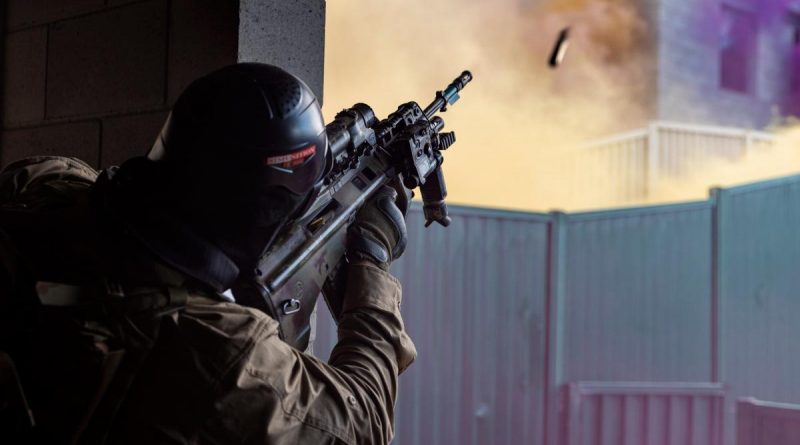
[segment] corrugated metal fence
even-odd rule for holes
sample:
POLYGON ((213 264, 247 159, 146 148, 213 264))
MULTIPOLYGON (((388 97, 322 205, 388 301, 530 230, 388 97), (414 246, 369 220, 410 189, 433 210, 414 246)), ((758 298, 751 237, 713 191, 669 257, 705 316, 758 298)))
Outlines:
MULTIPOLYGON (((396 444, 568 444, 569 433, 583 427, 570 414, 569 388, 589 381, 615 387, 625 382, 692 387, 724 385, 726 393, 722 425, 724 444, 733 444, 735 423, 733 399, 745 396, 800 404, 800 245, 800 176, 712 192, 709 200, 683 204, 571 214, 531 214, 454 207, 452 226, 423 229, 421 212, 415 208, 409 216, 411 246, 392 270, 404 284, 404 319, 419 351, 418 361, 401 377, 396 444)), ((316 349, 326 357, 336 334, 327 314, 321 310, 316 349)), ((693 420, 692 413, 680 413, 687 421, 675 427, 656 425, 678 438, 706 434, 693 420)), ((623 412, 616 417, 595 417, 594 431, 605 422, 660 422, 661 417, 630 417, 623 412)), ((625 444, 630 442, 608 440, 586 431, 579 444, 625 444)), ((681 399, 669 409, 680 411, 712 402, 681 399)), ((650 400, 644 384, 641 401, 650 400)), ((653 443, 689 443, 673 440, 653 443)))
POLYGON ((785 404, 765 402, 752 398, 744 398, 737 401, 737 445, 795 445, 800 444, 800 405, 794 404, 785 404))

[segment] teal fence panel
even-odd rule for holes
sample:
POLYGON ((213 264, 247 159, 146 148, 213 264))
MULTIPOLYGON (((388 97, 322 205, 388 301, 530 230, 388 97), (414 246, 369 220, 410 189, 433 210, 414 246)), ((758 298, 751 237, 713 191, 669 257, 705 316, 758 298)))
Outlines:
MULTIPOLYGON (((418 359, 400 379, 401 388, 397 408, 396 444, 448 443, 471 444, 539 444, 543 433, 545 337, 545 293, 547 281, 548 215, 493 211, 451 206, 452 223, 447 229, 436 225, 425 229, 421 210, 413 207, 408 217, 409 245, 404 256, 391 267, 403 286, 402 310, 406 327, 418 350, 418 359)), ((326 359, 335 341, 335 330, 322 304, 319 308, 317 339, 314 346, 319 356, 326 359)))
POLYGON ((711 378, 711 273, 712 263, 711 244, 712 205, 708 202, 567 215, 564 313, 563 380, 568 381, 707 381, 711 378))

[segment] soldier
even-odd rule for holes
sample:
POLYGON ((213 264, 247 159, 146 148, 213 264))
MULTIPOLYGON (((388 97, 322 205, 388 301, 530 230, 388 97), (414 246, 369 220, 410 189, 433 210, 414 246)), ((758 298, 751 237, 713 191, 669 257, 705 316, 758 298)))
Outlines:
POLYGON ((393 434, 393 413, 399 374, 414 360, 416 352, 400 318, 400 284, 387 272, 390 262, 401 255, 406 242, 404 216, 395 204, 396 192, 387 187, 361 209, 348 235, 346 300, 338 328, 338 342, 327 364, 278 339, 278 323, 266 313, 236 303, 231 287, 254 272, 257 260, 281 230, 291 225, 315 199, 328 145, 318 102, 304 82, 277 67, 261 64, 240 64, 226 67, 192 83, 180 97, 157 140, 147 156, 133 158, 96 176, 92 169, 74 159, 45 157, 27 159, 8 166, 0 176, 0 349, 6 352, 4 377, 16 371, 21 387, 0 383, 7 402, 3 419, 10 419, 10 406, 22 407, 25 412, 1 434, 28 434, 24 442, 69 443, 346 443, 389 443, 393 434))

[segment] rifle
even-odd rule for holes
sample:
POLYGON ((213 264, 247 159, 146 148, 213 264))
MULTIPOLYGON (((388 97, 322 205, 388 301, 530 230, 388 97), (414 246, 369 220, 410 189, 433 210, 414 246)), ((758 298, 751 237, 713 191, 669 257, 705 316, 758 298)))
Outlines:
MULTIPOLYGON (((345 253, 347 230, 359 208, 380 188, 399 179, 409 189, 420 188, 426 227, 435 222, 447 227, 450 223, 445 198, 447 194, 441 166, 443 159, 442 152, 455 142, 455 133, 442 131, 445 121, 435 113, 446 111, 446 107, 459 99, 458 93, 473 79, 470 71, 465 71, 442 91, 438 91, 433 102, 423 109, 415 102, 404 103, 386 119, 378 121, 369 105, 359 103, 338 113, 326 129, 329 145, 326 169, 317 198, 302 218, 276 241, 260 258, 253 281, 234 289, 237 301, 275 315, 279 321, 281 339, 300 349, 306 349, 310 333, 309 320, 320 291, 337 323, 343 304, 344 280, 343 258, 345 253)), ((400 207, 408 205, 407 196, 405 202, 399 202, 400 207)))

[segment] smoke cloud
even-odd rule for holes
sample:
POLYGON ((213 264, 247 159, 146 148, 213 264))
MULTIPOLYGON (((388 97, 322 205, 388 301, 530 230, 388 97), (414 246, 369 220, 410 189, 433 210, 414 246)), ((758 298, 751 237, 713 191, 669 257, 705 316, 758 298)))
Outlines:
MULTIPOLYGON (((653 111, 655 95, 655 55, 650 53, 651 33, 634 1, 624 0, 407 0, 402 1, 338 0, 328 2, 324 115, 330 120, 336 112, 357 102, 369 103, 381 119, 402 103, 413 99, 425 107, 435 94, 464 69, 472 70, 475 80, 461 93, 462 99, 443 115, 448 129, 457 132, 457 142, 445 155, 444 169, 451 203, 540 211, 556 208, 571 210, 635 204, 591 183, 608 183, 610 159, 593 159, 582 145, 595 138, 645 126, 653 111), (571 26, 570 48, 563 66, 551 70, 546 62, 560 29, 571 26)), ((662 184, 648 202, 687 199, 707 195, 707 186, 774 174, 771 160, 750 161, 764 164, 759 175, 742 175, 743 167, 705 165, 704 174, 662 184)), ((788 143, 767 154, 751 156, 790 156, 788 143)))
POLYGON ((775 126, 770 129, 774 134, 774 142, 770 144, 763 144, 734 159, 726 159, 717 157, 701 159, 684 174, 677 178, 667 178, 659 183, 646 202, 657 203, 680 201, 708 198, 709 187, 727 187, 796 174, 800 171, 800 126, 796 121, 775 126))
POLYGON ((562 158, 584 140, 643 123, 646 93, 650 86, 646 74, 648 55, 641 50, 641 42, 648 37, 646 27, 633 8, 622 2, 610 0, 570 0, 527 2, 519 0, 467 0, 380 2, 369 0, 339 0, 328 3, 324 112, 328 120, 339 110, 360 101, 370 104, 380 117, 384 117, 402 103, 413 99, 425 105, 434 98, 434 94, 464 69, 472 70, 475 79, 462 93, 462 99, 443 115, 448 129, 456 131, 457 143, 446 153, 444 166, 451 202, 475 205, 524 209, 566 208, 573 202, 562 158), (546 63, 557 34, 564 26, 572 26, 570 50, 563 65, 553 71, 546 63))

